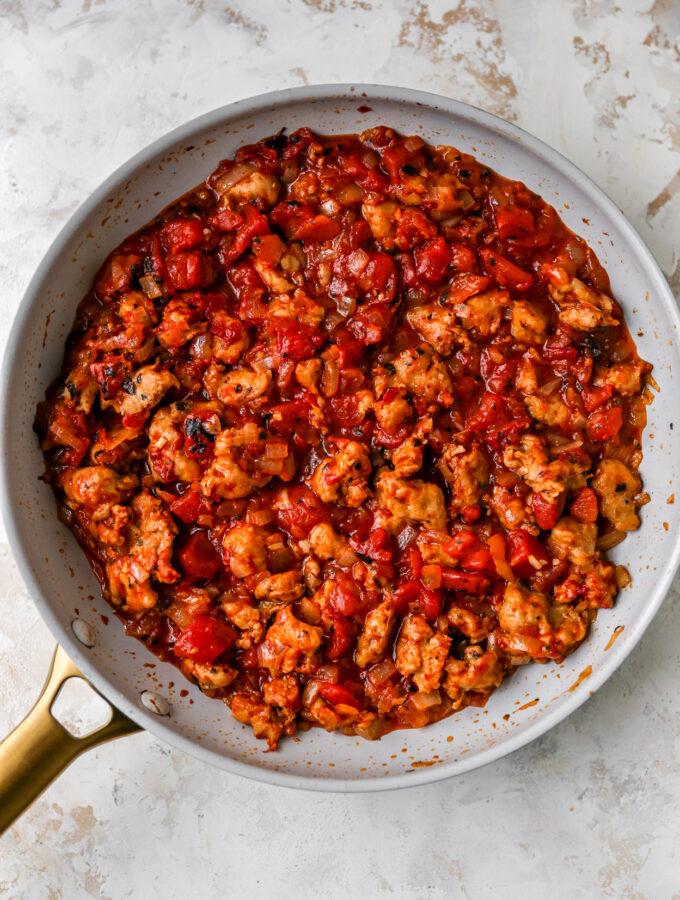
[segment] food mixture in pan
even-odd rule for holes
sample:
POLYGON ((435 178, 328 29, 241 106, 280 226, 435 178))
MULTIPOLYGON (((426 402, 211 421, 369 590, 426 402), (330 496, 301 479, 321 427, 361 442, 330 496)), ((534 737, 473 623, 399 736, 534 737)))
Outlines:
POLYGON ((304 128, 245 147, 110 255, 77 313, 61 375, 39 410, 36 425, 62 518, 74 531, 127 631, 182 671, 275 749, 280 738, 315 725, 373 739, 402 727, 422 727, 468 705, 481 706, 517 665, 563 659, 583 641, 598 608, 609 608, 629 575, 606 560, 605 552, 638 526, 644 495, 638 473, 651 366, 639 358, 601 264, 586 243, 566 228, 552 207, 519 182, 507 180, 471 156, 381 127, 356 135, 321 137, 304 128))

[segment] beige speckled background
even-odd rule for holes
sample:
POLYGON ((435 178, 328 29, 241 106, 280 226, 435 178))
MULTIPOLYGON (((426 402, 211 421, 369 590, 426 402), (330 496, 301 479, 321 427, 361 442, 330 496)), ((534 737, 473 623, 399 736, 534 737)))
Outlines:
MULTIPOLYGON (((410 85, 467 101, 513 120, 566 154, 607 191, 645 237, 678 295, 680 287, 677 247, 680 228, 680 4, 675 0, 435 0, 254 0, 116 3, 112 0, 5 0, 0 3, 0 248, 0 342, 4 336, 30 275, 63 222, 98 183, 132 153, 184 120, 235 99, 275 88, 315 82, 358 81, 410 85)), ((680 657, 678 585, 627 663, 587 705, 539 741, 485 770, 425 788, 372 796, 324 796, 278 790, 216 772, 142 733, 80 758, 0 842, 0 898, 59 900, 86 898, 288 897, 493 898, 680 898, 680 657)), ((54 643, 34 609, 4 543, 0 545, 0 734, 10 729, 28 709, 44 677, 54 643)))

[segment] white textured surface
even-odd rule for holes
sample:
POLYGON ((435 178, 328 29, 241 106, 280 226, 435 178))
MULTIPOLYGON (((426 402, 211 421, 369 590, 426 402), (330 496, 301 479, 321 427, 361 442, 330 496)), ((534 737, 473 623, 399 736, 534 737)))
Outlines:
MULTIPOLYGON (((23 290, 53 236, 81 200, 120 162, 172 126, 227 101, 289 84, 352 80, 393 83, 439 91, 506 116, 563 151, 608 191, 649 243, 677 293, 680 288, 680 266, 673 252, 680 224, 679 5, 669 2, 509 0, 494 3, 337 0, 240 0, 230 6, 191 1, 168 18, 168 3, 136 3, 133 16, 110 2, 10 2, 0 3, 0 96, 3 102, 0 222, 0 337, 4 335, 23 290)), ((677 587, 633 655, 593 700, 546 737, 498 764, 445 784, 384 795, 332 797, 282 791, 224 775, 139 734, 80 758, 0 842, 0 896, 15 898, 230 897, 484 897, 511 896, 680 898, 680 791, 679 611, 677 587)), ((0 549, 0 734, 25 714, 45 674, 54 643, 25 593, 6 548, 0 549)))

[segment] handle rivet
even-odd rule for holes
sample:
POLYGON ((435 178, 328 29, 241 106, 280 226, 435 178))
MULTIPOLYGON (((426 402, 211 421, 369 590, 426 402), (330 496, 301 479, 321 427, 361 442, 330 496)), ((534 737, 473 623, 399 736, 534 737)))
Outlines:
POLYGON ((93 631, 89 624, 80 618, 77 618, 72 621, 71 626, 72 632, 79 642, 89 648, 93 647, 95 642, 93 631))
POLYGON ((142 704, 146 709, 155 714, 161 716, 169 716, 170 708, 168 701, 160 695, 150 691, 143 691, 140 696, 140 700, 142 704))

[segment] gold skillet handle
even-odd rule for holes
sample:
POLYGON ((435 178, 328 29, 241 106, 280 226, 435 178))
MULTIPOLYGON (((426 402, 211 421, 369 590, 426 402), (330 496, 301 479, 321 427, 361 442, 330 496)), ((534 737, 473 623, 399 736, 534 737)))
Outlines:
POLYGON ((105 725, 81 738, 74 737, 52 716, 51 707, 62 685, 71 677, 85 678, 59 645, 55 652, 47 679, 39 699, 29 714, 0 745, 0 835, 29 806, 70 763, 84 751, 115 738, 141 730, 139 726, 114 707, 110 721, 105 725))

